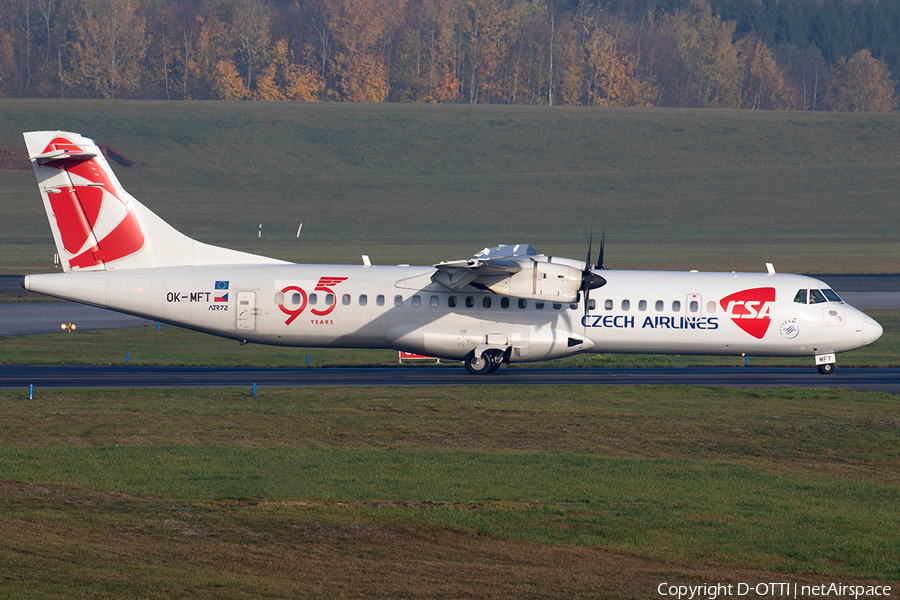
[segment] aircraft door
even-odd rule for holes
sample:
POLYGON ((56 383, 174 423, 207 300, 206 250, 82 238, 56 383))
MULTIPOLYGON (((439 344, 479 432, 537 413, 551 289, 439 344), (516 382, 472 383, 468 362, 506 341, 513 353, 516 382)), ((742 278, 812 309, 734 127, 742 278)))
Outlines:
POLYGON ((512 352, 511 353, 510 362, 515 362, 528 360, 531 356, 530 345, 530 327, 522 325, 513 325, 511 339, 512 352))
POLYGON ((256 307, 256 293, 249 291, 241 291, 237 293, 237 317, 236 328, 239 330, 250 331, 255 330, 257 310, 256 307))

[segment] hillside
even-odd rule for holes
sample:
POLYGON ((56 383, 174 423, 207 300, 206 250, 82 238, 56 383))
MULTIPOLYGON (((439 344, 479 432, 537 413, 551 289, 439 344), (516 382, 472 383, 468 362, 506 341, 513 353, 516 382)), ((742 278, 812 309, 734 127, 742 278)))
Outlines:
MULTIPOLYGON (((784 272, 898 272, 899 253, 900 115, 656 109, 610 109, 397 104, 2 100, 0 104, 0 148, 23 147, 21 131, 57 128, 79 132, 118 149, 138 164, 134 167, 113 166, 126 189, 183 232, 207 242, 266 253, 294 261, 358 262, 360 253, 370 254, 375 263, 428 263, 467 256, 487 245, 523 242, 549 253, 582 257, 591 228, 607 224, 607 265, 616 268, 762 270, 767 260, 784 272)), ((0 268, 6 272, 48 269, 54 250, 32 172, 0 170, 0 201, 2 205, 0 268)))

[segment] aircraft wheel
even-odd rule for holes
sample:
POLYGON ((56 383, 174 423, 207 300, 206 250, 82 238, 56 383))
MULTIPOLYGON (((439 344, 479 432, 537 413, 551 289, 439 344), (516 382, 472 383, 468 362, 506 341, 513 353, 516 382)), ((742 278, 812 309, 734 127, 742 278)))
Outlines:
POLYGON ((818 369, 819 373, 825 375, 829 375, 834 372, 835 366, 833 363, 825 363, 827 364, 818 365, 818 369))
POLYGON ((471 374, 487 374, 492 372, 493 362, 486 353, 476 356, 472 351, 465 359, 465 366, 467 371, 471 374))

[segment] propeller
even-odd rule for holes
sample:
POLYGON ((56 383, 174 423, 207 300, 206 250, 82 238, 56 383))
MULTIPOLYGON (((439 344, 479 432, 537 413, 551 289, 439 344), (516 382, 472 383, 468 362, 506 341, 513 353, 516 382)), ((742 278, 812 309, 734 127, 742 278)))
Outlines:
MULTIPOLYGON (((590 303, 590 290, 599 288, 608 283, 604 278, 594 272, 595 265, 591 263, 593 232, 593 227, 591 233, 589 240, 589 244, 585 266, 582 272, 582 276, 581 289, 584 293, 584 312, 586 317, 588 315, 590 303)), ((598 259, 598 268, 603 269, 603 264, 605 241, 605 224, 601 236, 601 244, 598 259)))

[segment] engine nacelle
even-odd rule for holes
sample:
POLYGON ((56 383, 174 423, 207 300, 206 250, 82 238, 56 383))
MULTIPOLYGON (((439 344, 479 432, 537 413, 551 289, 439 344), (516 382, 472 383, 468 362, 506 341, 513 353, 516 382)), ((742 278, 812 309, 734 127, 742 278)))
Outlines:
POLYGON ((570 266, 548 262, 542 262, 531 260, 524 260, 519 263, 522 268, 519 272, 503 277, 495 282, 489 283, 485 282, 486 287, 497 294, 533 300, 562 303, 576 303, 582 284, 582 270, 570 266))

